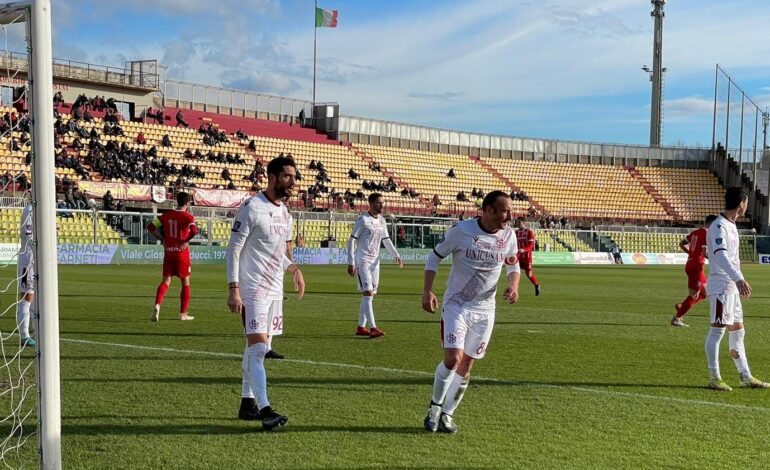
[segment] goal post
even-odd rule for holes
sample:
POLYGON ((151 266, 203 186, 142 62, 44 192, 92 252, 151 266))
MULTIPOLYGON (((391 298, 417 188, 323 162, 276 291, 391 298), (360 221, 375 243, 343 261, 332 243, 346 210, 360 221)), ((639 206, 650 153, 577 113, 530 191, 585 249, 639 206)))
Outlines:
POLYGON ((34 258, 35 262, 35 293, 32 322, 36 324, 37 344, 36 348, 37 402, 38 419, 37 423, 39 467, 46 470, 61 470, 61 417, 59 327, 57 252, 55 166, 54 161, 52 49, 51 0, 27 0, 0 3, 0 24, 5 25, 24 22, 26 27, 26 42, 28 55, 27 98, 30 113, 32 197, 34 258))

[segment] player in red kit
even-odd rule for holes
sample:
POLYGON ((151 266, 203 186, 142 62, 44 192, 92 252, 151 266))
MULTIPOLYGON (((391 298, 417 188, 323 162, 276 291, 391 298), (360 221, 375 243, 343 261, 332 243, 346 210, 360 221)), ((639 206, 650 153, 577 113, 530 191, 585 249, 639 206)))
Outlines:
POLYGON ((518 258, 521 272, 524 273, 535 287, 535 295, 539 296, 541 292, 540 286, 537 279, 533 273, 533 252, 535 245, 535 238, 534 231, 526 227, 524 218, 520 217, 516 219, 516 234, 518 246, 518 258))
POLYGON ((682 327, 689 326, 681 320, 687 312, 694 306, 702 300, 706 299, 706 279, 703 269, 705 263, 706 253, 706 238, 708 229, 711 224, 717 217, 714 215, 708 215, 705 220, 704 227, 692 231, 685 239, 680 242, 680 248, 688 254, 688 260, 685 266, 685 271, 688 278, 688 283, 689 295, 680 303, 675 305, 676 312, 671 321, 671 326, 682 327))
POLYGON ((177 209, 164 213, 147 226, 147 231, 162 242, 164 246, 163 279, 156 291, 155 306, 150 320, 156 323, 159 319, 159 313, 162 302, 173 276, 180 278, 182 285, 181 295, 180 320, 191 320, 195 318, 187 314, 190 301, 190 284, 191 262, 188 243, 198 232, 194 216, 187 211, 192 198, 189 193, 179 192, 177 196, 177 209))

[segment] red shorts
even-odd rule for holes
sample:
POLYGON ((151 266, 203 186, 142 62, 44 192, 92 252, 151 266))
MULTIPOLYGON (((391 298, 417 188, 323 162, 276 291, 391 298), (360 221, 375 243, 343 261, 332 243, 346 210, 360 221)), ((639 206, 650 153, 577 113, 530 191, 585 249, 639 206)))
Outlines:
POLYGON ((189 277, 191 272, 191 262, 189 258, 185 259, 164 259, 163 266, 163 276, 168 277, 175 276, 181 278, 189 277))
POLYGON ((688 278, 688 288, 692 290, 699 290, 706 287, 707 280, 703 270, 703 266, 699 265, 693 265, 688 263, 685 268, 686 273, 688 278))
POLYGON ((518 256, 519 264, 521 271, 528 272, 532 270, 532 254, 519 254, 518 256))

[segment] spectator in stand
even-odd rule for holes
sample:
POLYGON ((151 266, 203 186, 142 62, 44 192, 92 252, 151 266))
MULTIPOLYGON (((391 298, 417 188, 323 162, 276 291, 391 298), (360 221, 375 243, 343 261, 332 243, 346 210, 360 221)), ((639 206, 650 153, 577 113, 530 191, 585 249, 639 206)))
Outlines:
POLYGON ((162 146, 167 147, 172 147, 172 143, 171 143, 169 134, 165 134, 162 139, 162 146))
POLYGON ((447 177, 454 178, 456 178, 456 176, 455 172, 453 168, 450 168, 447 174, 447 177))
POLYGON ((304 108, 302 108, 299 112, 298 118, 300 126, 303 127, 304 127, 305 123, 305 118, 306 116, 304 108))
POLYGON ((254 139, 253 139, 249 142, 248 147, 248 149, 252 151, 256 151, 256 143, 254 139))
POLYGON ((109 190, 104 194, 103 199, 103 210, 110 211, 116 210, 115 209, 114 198, 112 195, 110 190, 109 190))
POLYGON ((182 126, 186 128, 189 128, 189 124, 185 121, 181 110, 179 110, 176 114, 176 120, 177 126, 182 126))
POLYGON ((313 159, 309 162, 308 169, 312 170, 316 170, 318 169, 316 161, 313 159))
POLYGON ((433 198, 432 199, 432 203, 435 209, 436 206, 437 207, 442 204, 442 203, 438 194, 434 194, 433 198))
POLYGON ((92 113, 87 109, 86 109, 83 115, 83 119, 87 122, 89 123, 93 123, 94 121, 94 119, 92 113))
POLYGON ((236 190, 237 188, 233 182, 234 181, 229 181, 229 182, 226 188, 228 190, 236 190))
POLYGON ((221 178, 224 180, 228 181, 232 181, 232 178, 230 173, 228 169, 226 168, 224 168, 221 173, 221 178))
POLYGON ((348 172, 348 174, 349 178, 354 180, 358 179, 358 173, 351 167, 348 172))
POLYGON ((248 136, 244 133, 241 131, 240 127, 236 133, 236 136, 240 139, 244 140, 248 138, 248 136))
POLYGON ((468 201, 468 199, 464 192, 465 191, 461 191, 459 192, 458 192, 456 197, 457 201, 464 202, 468 201))
POLYGON ((302 177, 299 169, 297 167, 296 172, 295 179, 298 181, 302 180, 302 177))
POLYGON ((65 102, 61 91, 57 91, 54 95, 53 100, 54 105, 63 105, 65 102))
POLYGON ((474 187, 471 192, 471 197, 475 197, 474 198, 478 197, 479 193, 479 189, 478 191, 477 188, 474 187))

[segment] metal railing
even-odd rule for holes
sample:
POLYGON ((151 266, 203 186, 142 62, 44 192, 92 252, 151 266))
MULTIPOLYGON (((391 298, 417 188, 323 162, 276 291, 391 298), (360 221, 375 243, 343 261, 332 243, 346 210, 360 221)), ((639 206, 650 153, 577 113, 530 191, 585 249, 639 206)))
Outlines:
POLYGON ((244 117, 250 117, 285 122, 298 122, 298 116, 303 108, 308 119, 312 114, 312 101, 227 88, 172 80, 165 80, 162 85, 164 105, 178 108, 195 110, 244 117))
POLYGON ((710 154, 709 148, 683 147, 664 147, 654 148, 649 146, 596 142, 565 141, 553 139, 543 139, 468 132, 446 129, 435 128, 399 122, 344 115, 339 117, 339 132, 344 134, 376 137, 378 141, 372 144, 385 145, 404 140, 417 143, 418 150, 433 150, 435 146, 460 147, 468 149, 469 154, 478 156, 490 151, 494 154, 500 152, 531 154, 535 160, 560 161, 559 156, 579 156, 603 158, 612 160, 621 159, 661 160, 681 163, 677 166, 694 167, 707 165, 710 154))
MULTIPOLYGON (((158 89, 160 82, 159 74, 142 72, 132 73, 124 68, 118 68, 62 59, 54 58, 52 71, 54 77, 132 87, 147 89, 158 89)), ((29 68, 28 54, 3 50, 0 54, 0 68, 19 71, 27 72, 29 68)))

